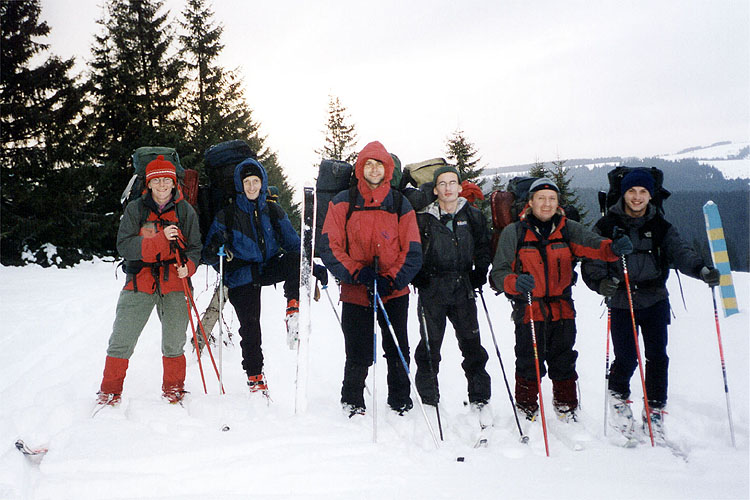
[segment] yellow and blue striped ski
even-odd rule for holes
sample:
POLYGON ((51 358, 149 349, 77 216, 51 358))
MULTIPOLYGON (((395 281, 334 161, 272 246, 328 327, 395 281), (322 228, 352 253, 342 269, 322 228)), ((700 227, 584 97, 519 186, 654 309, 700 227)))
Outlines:
POLYGON ((703 207, 707 233, 712 256, 715 266, 721 274, 719 287, 722 300, 722 308, 726 317, 739 312, 737 300, 732 278, 730 265, 722 223, 717 205, 712 201, 708 201, 703 207))

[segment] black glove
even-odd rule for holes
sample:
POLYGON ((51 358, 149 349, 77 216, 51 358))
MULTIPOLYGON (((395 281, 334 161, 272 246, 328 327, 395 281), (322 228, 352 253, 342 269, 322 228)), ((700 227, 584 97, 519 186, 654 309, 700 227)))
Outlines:
POLYGON ((481 289, 483 285, 487 282, 487 269, 475 269, 470 272, 469 278, 471 285, 473 289, 481 289))
POLYGON ((322 265, 318 264, 314 264, 312 273, 315 278, 323 285, 323 287, 327 286, 328 282, 328 273, 326 267, 322 265))
POLYGON ((607 297, 612 297, 616 292, 619 286, 620 281, 617 277, 608 278, 602 279, 599 285, 598 292, 601 295, 607 297))
POLYGON ((419 272, 412 280, 412 284, 417 288, 421 290, 427 288, 430 283, 430 277, 428 273, 419 272))
POLYGON ((524 295, 528 293, 532 292, 535 286, 535 281, 533 275, 529 274, 519 274, 516 280, 515 288, 519 293, 524 295))
POLYGON ((376 279, 377 286, 378 292, 381 297, 385 297, 392 294, 396 285, 391 277, 378 275, 376 279))
POLYGON ((719 286, 720 282, 720 277, 721 275, 718 269, 711 267, 704 266, 700 272, 700 278, 711 287, 719 286))
POLYGON ((377 274, 372 267, 364 266, 357 274, 355 280, 359 283, 371 288, 374 282, 378 275, 377 274))
POLYGON ((633 244, 629 237, 625 234, 619 235, 621 236, 616 236, 612 243, 611 247, 614 254, 618 256, 623 256, 632 253, 634 249, 633 244))

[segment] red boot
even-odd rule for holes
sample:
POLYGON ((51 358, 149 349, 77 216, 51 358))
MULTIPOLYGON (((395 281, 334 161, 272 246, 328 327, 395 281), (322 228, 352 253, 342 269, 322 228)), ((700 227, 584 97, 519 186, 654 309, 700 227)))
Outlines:
POLYGON ((123 384, 128 366, 129 360, 107 356, 105 361, 105 365, 102 382, 98 393, 97 404, 116 406, 120 403, 123 384))
POLYGON ((174 404, 181 403, 187 391, 184 390, 184 383, 186 371, 186 360, 184 354, 177 357, 163 357, 163 383, 162 388, 163 392, 162 397, 167 400, 170 404, 174 404))

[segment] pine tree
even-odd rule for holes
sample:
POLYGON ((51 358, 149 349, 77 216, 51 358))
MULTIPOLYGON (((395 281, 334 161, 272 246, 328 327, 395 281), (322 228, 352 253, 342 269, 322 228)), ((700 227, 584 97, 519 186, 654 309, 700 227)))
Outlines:
POLYGON ((0 18, 2 23, 0 89, 2 106, 0 116, 0 140, 2 147, 0 158, 0 182, 2 186, 2 265, 20 265, 24 264, 23 252, 31 253, 39 264, 45 266, 51 263, 61 266, 77 263, 83 257, 78 251, 78 242, 90 236, 89 230, 92 220, 86 212, 89 173, 80 145, 86 143, 80 126, 85 105, 85 90, 71 74, 75 59, 62 60, 51 55, 33 68, 32 59, 39 60, 49 46, 36 40, 48 35, 50 30, 47 24, 39 21, 40 0, 30 0, 22 2, 0 2, 0 18), (41 247, 48 243, 56 246, 58 252, 49 259, 41 247))
POLYGON ((533 177, 539 177, 537 178, 545 177, 549 177, 549 171, 545 166, 544 162, 541 162, 537 159, 534 164, 535 165, 530 168, 528 176, 533 177))
POLYGON ((457 129, 446 142, 447 151, 446 155, 448 159, 454 162, 460 174, 462 180, 466 180, 476 183, 481 186, 484 181, 479 179, 485 167, 479 166, 481 158, 475 158, 478 153, 474 144, 468 141, 464 135, 464 130, 457 129))
POLYGON ((325 144, 322 149, 314 151, 324 159, 331 159, 343 161, 352 164, 356 163, 357 153, 354 148, 357 142, 357 136, 354 125, 349 123, 350 116, 347 113, 346 107, 342 105, 338 97, 330 96, 329 94, 328 119, 325 132, 325 144))
POLYGON ((188 132, 188 143, 182 160, 185 166, 202 170, 203 154, 208 147, 228 140, 241 139, 248 143, 268 173, 269 183, 279 189, 279 202, 287 213, 295 227, 299 228, 299 204, 293 201, 294 191, 278 162, 277 154, 265 147, 265 138, 259 134, 259 126, 252 118, 252 111, 247 105, 242 88, 242 80, 237 72, 224 70, 218 63, 218 58, 223 48, 220 39, 224 27, 213 24, 214 13, 208 6, 205 0, 189 0, 182 14, 181 53, 187 63, 189 84, 185 87, 183 111, 188 132))
POLYGON ((570 186, 572 179, 569 175, 571 170, 565 166, 565 160, 558 159, 552 162, 553 168, 549 172, 549 176, 555 183, 560 191, 559 202, 560 206, 567 207, 571 207, 578 212, 581 221, 584 220, 588 212, 576 193, 570 186))
POLYGON ((90 74, 93 99, 91 127, 92 131, 91 152, 102 166, 98 172, 101 177, 98 186, 97 209, 103 213, 119 214, 120 193, 132 173, 130 156, 136 148, 149 145, 171 146, 180 151, 184 149, 185 124, 178 112, 179 101, 184 85, 184 62, 174 54, 173 40, 175 36, 166 14, 159 13, 164 3, 159 0, 108 0, 102 18, 97 21, 104 31, 95 36, 90 74))

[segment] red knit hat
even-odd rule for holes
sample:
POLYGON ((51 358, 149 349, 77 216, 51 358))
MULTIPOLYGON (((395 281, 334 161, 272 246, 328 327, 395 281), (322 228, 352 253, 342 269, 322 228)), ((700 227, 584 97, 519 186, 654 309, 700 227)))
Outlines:
POLYGON ((165 160, 163 155, 158 155, 158 157, 147 165, 146 170, 146 185, 153 179, 163 177, 171 178, 176 186, 177 182, 176 171, 174 165, 170 162, 165 160))

